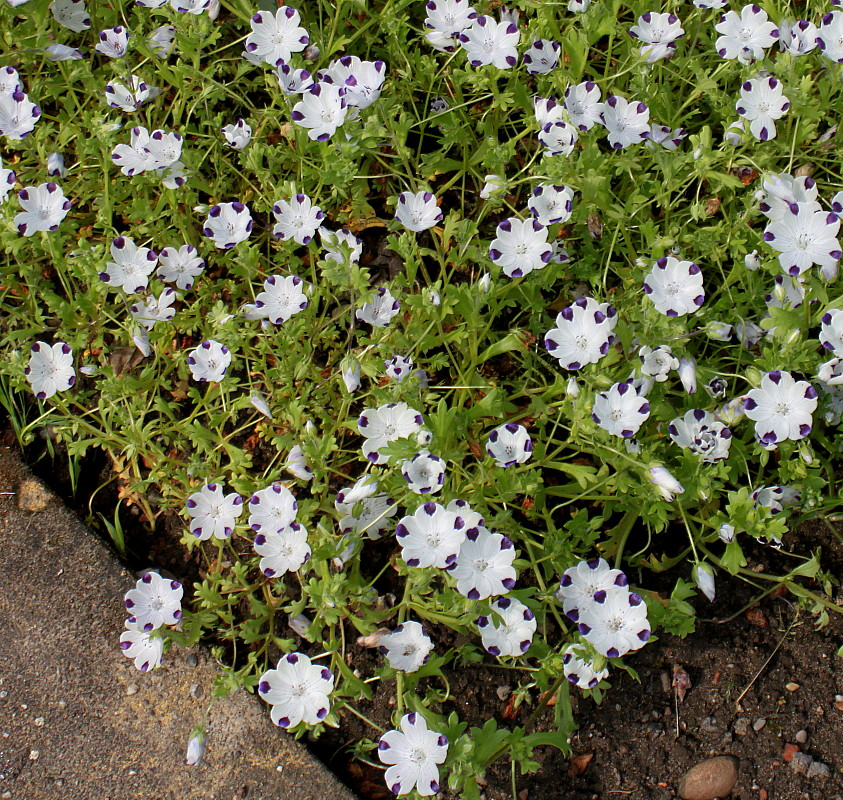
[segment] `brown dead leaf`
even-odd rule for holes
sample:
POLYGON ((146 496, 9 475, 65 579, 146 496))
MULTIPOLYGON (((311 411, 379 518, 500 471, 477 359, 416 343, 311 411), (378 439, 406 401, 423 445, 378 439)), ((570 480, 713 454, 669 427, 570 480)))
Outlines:
POLYGON ((679 702, 684 702, 685 697, 692 685, 689 675, 680 664, 674 664, 673 669, 673 678, 672 685, 679 702))
POLYGON ((119 375, 141 363, 144 358, 143 354, 136 348, 117 348, 110 353, 108 358, 110 366, 114 369, 115 375, 119 375))
POLYGON ((362 647, 369 648, 375 648, 379 647, 380 639, 386 634, 390 632, 388 628, 381 628, 371 633, 357 638, 357 644, 362 647))
POLYGON ((712 216, 717 213, 721 206, 721 202, 720 198, 716 197, 706 198, 705 205, 705 212, 707 216, 712 216))
POLYGON ((571 778, 581 776, 585 771, 588 765, 593 758, 593 754, 589 753, 575 756, 570 759, 570 765, 566 775, 571 778))
POLYGON ((173 400, 177 402, 186 399, 187 395, 188 383, 187 379, 176 382, 174 389, 169 390, 173 400))
POLYGON ((744 616, 751 624, 757 627, 766 628, 769 624, 765 615, 759 608, 752 608, 745 612, 744 616))
POLYGON ((598 214, 589 214, 587 220, 587 230, 592 239, 598 239, 602 238, 603 232, 603 224, 598 214))

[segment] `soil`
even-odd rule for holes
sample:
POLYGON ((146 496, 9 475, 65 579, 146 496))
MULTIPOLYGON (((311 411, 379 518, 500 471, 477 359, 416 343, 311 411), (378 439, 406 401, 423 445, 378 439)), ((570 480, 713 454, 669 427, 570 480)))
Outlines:
MULTIPOLYGON (((843 800, 843 661, 835 654, 843 642, 843 616, 832 611, 824 627, 790 595, 771 594, 752 606, 755 589, 740 580, 717 575, 718 602, 710 604, 702 597, 693 600, 699 619, 696 633, 683 639, 663 634, 627 660, 640 680, 616 669, 610 676, 611 687, 599 706, 572 688, 574 715, 580 729, 572 736, 570 758, 553 748, 539 747, 534 755, 541 768, 533 774, 515 775, 516 800, 666 800, 677 796, 680 779, 689 768, 713 755, 731 755, 740 759, 739 779, 729 798, 746 800, 843 800), (806 759, 791 758, 795 748, 828 767, 828 775, 810 777, 796 772, 806 759), (681 703, 670 683, 677 668, 686 672, 691 685, 681 703)), ((538 692, 518 708, 513 708, 509 671, 489 662, 449 672, 450 694, 438 711, 456 711, 472 727, 493 716, 501 727, 523 725, 538 701, 538 692)), ((351 757, 352 746, 359 738, 377 735, 356 717, 345 713, 339 731, 329 731, 310 745, 322 760, 365 800, 384 800, 392 796, 385 787, 382 770, 351 757)), ((153 534, 124 514, 131 569, 152 564, 186 580, 195 576, 199 566, 179 547, 180 523, 160 524, 153 534)), ((804 554, 822 548, 822 570, 834 578, 843 574, 843 527, 835 531, 813 520, 786 535, 783 550, 804 554)), ((60 467, 44 458, 32 466, 84 519, 90 518, 85 485, 73 497, 60 467)), ((794 567, 786 553, 758 544, 747 551, 750 568, 779 575, 794 567)), ((391 684, 377 685, 372 701, 356 704, 359 711, 378 724, 388 726, 395 701, 391 684)), ((485 800, 514 800, 509 760, 503 759, 487 771, 485 800)), ((380 660, 371 651, 353 646, 348 657, 363 678, 373 675, 380 660)), ((667 588, 677 577, 644 574, 640 584, 649 589, 667 588)), ((83 472, 97 486, 109 469, 105 462, 83 472)), ((104 490, 98 497, 109 520, 118 499, 104 490)), ((554 711, 547 708, 536 720, 535 730, 551 729, 554 711)), ((454 644, 454 634, 444 629, 430 632, 438 644, 454 644)), ((457 800, 446 791, 439 798, 457 800)))

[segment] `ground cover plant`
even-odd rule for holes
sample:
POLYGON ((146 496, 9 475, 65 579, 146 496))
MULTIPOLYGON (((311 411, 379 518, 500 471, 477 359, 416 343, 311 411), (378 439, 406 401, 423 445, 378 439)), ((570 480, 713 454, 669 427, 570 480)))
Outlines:
MULTIPOLYGON (((123 650, 143 672, 161 665, 169 644, 211 639, 224 670, 218 692, 245 686, 268 702, 274 723, 299 735, 359 717, 372 726, 356 752, 385 768, 385 786, 401 797, 449 791, 476 798, 485 769, 502 757, 511 759, 513 787, 542 744, 568 750, 572 690, 600 700, 618 669, 634 672, 636 652, 661 632, 692 634, 696 591, 714 602, 719 572, 745 577, 769 592, 784 587, 822 623, 836 610, 818 552, 789 553, 790 570, 776 576, 748 570, 743 548, 754 539, 776 548, 795 519, 831 519, 839 500, 839 426, 843 417, 843 295, 839 292, 843 12, 821 4, 625 3, 604 0, 498 5, 455 0, 312 3, 300 6, 185 0, 103 4, 69 0, 18 0, 0 7, 5 50, 0 78, 2 245, 0 398, 22 443, 42 433, 79 463, 90 449, 107 451, 119 476, 121 500, 139 509, 146 524, 181 515, 184 547, 201 552, 204 567, 193 586, 149 571, 128 594, 123 650), (449 709, 449 673, 492 662, 513 675, 515 703, 533 708, 523 726, 492 719, 471 728, 449 709), (394 686, 393 726, 385 730, 361 710, 380 681, 394 686), (363 673, 349 656, 352 643, 378 651, 376 669, 363 673), (555 730, 535 732, 531 723, 550 704, 555 730)), ((108 528, 122 547, 120 516, 108 528)))

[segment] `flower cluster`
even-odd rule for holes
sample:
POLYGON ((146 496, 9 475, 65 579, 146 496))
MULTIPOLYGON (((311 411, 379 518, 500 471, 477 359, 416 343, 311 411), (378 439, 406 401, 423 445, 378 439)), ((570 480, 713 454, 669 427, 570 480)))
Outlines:
POLYGON ((310 558, 311 550, 307 538, 307 531, 296 519, 298 504, 292 492, 282 483, 276 482, 254 493, 248 502, 249 510, 248 526, 257 534, 254 540, 254 550, 261 557, 259 566, 262 572, 269 577, 279 577, 287 572, 295 572, 310 558))
POLYGON ((137 582, 135 588, 128 591, 125 596, 124 603, 129 615, 125 623, 126 630, 120 636, 120 646, 125 656, 134 659, 134 664, 137 669, 143 672, 159 667, 162 662, 164 639, 154 633, 164 626, 175 626, 181 621, 183 588, 178 581, 165 579, 156 572, 148 571, 137 582))

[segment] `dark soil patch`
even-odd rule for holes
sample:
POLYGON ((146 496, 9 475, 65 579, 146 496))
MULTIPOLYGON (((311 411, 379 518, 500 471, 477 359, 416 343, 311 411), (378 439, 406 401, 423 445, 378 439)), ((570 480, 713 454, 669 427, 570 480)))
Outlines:
MULTIPOLYGON (((694 602, 701 620, 695 634, 683 639, 664 635, 627 660, 641 681, 615 669, 609 677, 612 686, 600 706, 571 689, 575 717, 580 727, 571 739, 571 759, 550 747, 537 748, 535 756, 542 766, 537 773, 516 776, 517 800, 665 800, 676 797, 680 778, 691 766, 712 755, 727 754, 740 758, 739 780, 730 797, 740 800, 828 800, 843 798, 843 707, 843 662, 835 654, 843 642, 843 617, 831 611, 827 625, 817 631, 816 620, 805 608, 797 613, 796 597, 770 595, 746 612, 756 590, 742 581, 720 574, 717 579, 719 599, 713 606, 700 597, 694 602), (799 749, 830 768, 830 777, 806 778, 785 761, 785 745, 796 744, 798 731, 808 733, 799 749), (680 704, 669 685, 676 665, 687 672, 692 686, 680 704)), ((513 703, 516 674, 489 660, 477 665, 462 665, 448 671, 449 691, 436 710, 445 713, 456 711, 469 726, 479 726, 494 717, 502 728, 525 724, 540 695, 534 689, 518 708, 513 703)), ((120 514, 129 544, 129 566, 162 568, 187 581, 194 580, 203 566, 179 544, 184 522, 176 516, 160 519, 154 533, 124 507, 120 514)), ((360 738, 377 739, 377 732, 353 714, 344 713, 340 730, 330 730, 310 745, 322 760, 366 800, 385 800, 391 796, 383 783, 383 770, 353 758, 351 750, 360 738)), ((75 497, 61 455, 55 462, 44 456, 44 441, 25 454, 36 472, 87 522, 98 509, 110 519, 118 502, 116 483, 100 491, 89 509, 90 494, 111 477, 107 456, 86 461, 75 497)), ((814 520, 785 536, 784 550, 806 554, 822 546, 822 569, 834 578, 843 574, 843 535, 814 520)), ((359 711, 377 724, 388 727, 395 705, 394 684, 373 683, 373 700, 354 704, 359 711)), ((486 772, 485 800, 514 800, 509 761, 504 757, 486 772)), ((767 546, 747 548, 751 568, 779 575, 794 567, 792 559, 767 546)), ((351 634, 347 661, 366 680, 381 664, 377 653, 354 645, 351 634)), ((438 652, 463 642, 452 630, 432 628, 438 652)), ((676 578, 644 573, 640 582, 647 589, 666 589, 676 578)), ((535 730, 549 730, 553 724, 553 710, 548 708, 536 719, 535 730)), ((419 690, 444 689, 440 678, 423 679, 419 690)), ((7 432, 3 444, 13 444, 7 432)), ((440 797, 458 800, 447 792, 440 797)))

